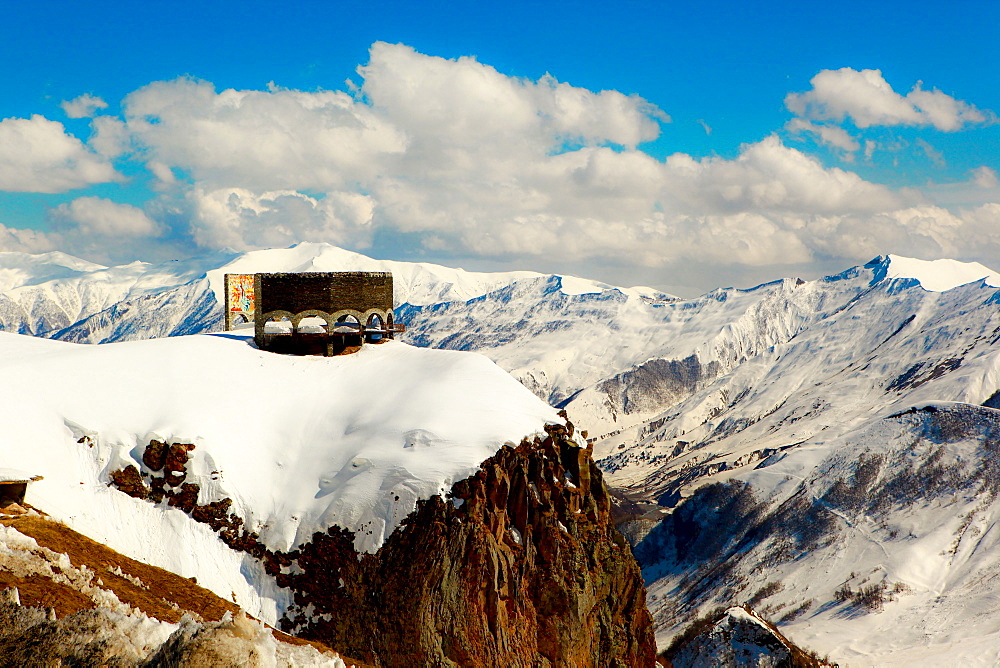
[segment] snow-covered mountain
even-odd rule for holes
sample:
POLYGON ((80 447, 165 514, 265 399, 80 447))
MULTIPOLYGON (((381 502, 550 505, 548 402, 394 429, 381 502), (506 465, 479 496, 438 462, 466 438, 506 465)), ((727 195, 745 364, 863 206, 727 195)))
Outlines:
POLYGON ((648 581, 659 643, 666 644, 687 620, 719 605, 760 603, 792 639, 848 665, 939 664, 946 657, 965 665, 993 665, 1000 647, 1000 625, 988 611, 1000 592, 992 583, 1000 569, 993 528, 996 519, 995 442, 1000 428, 1000 316, 1000 275, 978 264, 882 256, 869 263, 817 281, 786 279, 747 290, 718 290, 696 299, 658 303, 555 294, 545 303, 524 301, 494 292, 466 305, 447 304, 413 310, 444 315, 440 323, 415 317, 415 331, 459 331, 464 323, 499 323, 505 311, 518 328, 480 324, 476 333, 421 340, 429 344, 482 350, 536 389, 562 385, 575 391, 563 403, 572 418, 595 435, 595 454, 615 488, 651 512, 633 524, 633 535, 657 526, 637 548, 648 581), (582 300, 591 302, 593 320, 580 322, 569 314, 582 300), (587 385, 589 361, 604 365, 605 376, 587 385), (657 527, 658 518, 679 504, 657 527))
POLYGON ((961 403, 927 402, 902 412, 876 418, 774 456, 728 481, 702 486, 651 531, 635 549, 649 584, 649 601, 661 643, 666 644, 689 619, 728 601, 746 602, 780 624, 785 636, 846 666, 994 666, 1000 653, 1000 620, 996 617, 1000 561, 997 528, 1000 517, 999 410, 961 403))
POLYGON ((105 267, 61 253, 32 254, 0 252, 0 330, 89 343, 115 342, 221 330, 224 273, 324 271, 392 271, 397 303, 421 304, 470 299, 518 280, 539 276, 531 272, 477 273, 422 263, 379 261, 322 243, 302 243, 291 248, 256 251, 241 254, 220 252, 208 256, 156 265, 139 262, 117 267, 105 267))
MULTIPOLYGON (((722 328, 719 336, 697 353, 699 359, 718 363, 718 373, 681 400, 644 415, 641 423, 600 439, 594 449, 619 485, 639 487, 656 496, 684 494, 685 479, 703 481, 706 475, 755 464, 772 452, 817 438, 826 439, 848 426, 908 408, 915 402, 932 399, 982 404, 1000 387, 994 367, 1000 276, 980 266, 965 267, 967 274, 947 283, 936 265, 888 256, 835 276, 808 282, 786 280, 739 294, 737 298, 757 297, 750 308, 722 328), (949 288, 940 292, 924 288, 924 283, 949 288), (898 265, 912 269, 902 277, 898 265)), ((685 345, 674 358, 689 352, 685 345)))
POLYGON ((556 413, 482 356, 420 349, 394 342, 364 348, 359 354, 336 358, 288 357, 257 351, 242 340, 218 336, 199 336, 88 346, 0 333, 0 448, 5 466, 38 473, 45 479, 32 485, 28 501, 84 533, 128 555, 185 575, 228 597, 234 593, 243 607, 273 624, 286 602, 259 567, 248 576, 245 556, 226 549, 210 529, 108 488, 112 473, 132 466, 142 470, 144 449, 152 441, 190 444, 185 482, 198 485, 198 504, 232 499, 231 509, 268 549, 289 551, 334 524, 356 532, 356 548, 372 552, 421 499, 449 489, 452 483, 469 475, 504 443, 541 430, 546 421, 558 420, 556 413))
POLYGON ((728 288, 684 300, 646 288, 621 288, 570 277, 522 272, 479 274, 430 265, 379 261, 320 244, 304 244, 288 249, 218 257, 178 266, 100 268, 65 256, 17 256, 3 280, 4 328, 78 341, 133 339, 218 328, 222 318, 216 294, 226 271, 392 270, 396 284, 397 318, 409 327, 404 340, 422 347, 482 352, 548 403, 564 407, 576 425, 587 431, 604 473, 633 515, 626 528, 644 565, 661 647, 690 619, 716 607, 748 604, 775 620, 792 641, 847 665, 934 664, 941 657, 960 657, 964 665, 991 665, 1000 647, 1000 625, 988 611, 1000 591, 993 584, 1000 560, 993 558, 996 486, 992 483, 1000 401, 1000 275, 981 265, 947 260, 928 262, 888 255, 821 280, 784 279, 745 290, 728 288), (106 283, 91 285, 91 273, 106 283))
POLYGON ((266 622, 323 643, 368 665, 526 665, 543 656, 554 665, 649 665, 656 651, 640 573, 628 546, 612 525, 610 498, 591 456, 556 412, 482 354, 424 349, 393 341, 367 345, 354 354, 328 358, 288 356, 259 351, 241 334, 199 335, 89 346, 0 332, 0 462, 18 479, 43 476, 29 486, 26 502, 72 528, 128 556, 190 578, 266 622))

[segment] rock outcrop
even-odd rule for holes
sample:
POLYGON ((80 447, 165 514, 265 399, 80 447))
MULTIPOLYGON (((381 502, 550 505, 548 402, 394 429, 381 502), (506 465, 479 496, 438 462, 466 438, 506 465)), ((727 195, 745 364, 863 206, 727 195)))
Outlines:
POLYGON ((49 666, 148 668, 180 666, 324 666, 344 668, 349 664, 323 646, 293 638, 247 617, 236 606, 183 577, 128 558, 29 508, 23 515, 0 517, 0 667, 49 666))
POLYGON ((829 668, 832 664, 800 649, 783 636, 777 629, 746 606, 738 606, 698 620, 679 636, 661 656, 662 664, 676 668, 829 668))
POLYGON ((656 650, 641 575, 625 540, 612 525, 610 498, 590 452, 572 442, 570 423, 547 427, 548 437, 505 447, 483 464, 477 474, 454 485, 449 498, 436 496, 423 502, 376 554, 356 556, 350 533, 332 528, 294 555, 294 574, 278 578, 297 593, 285 623, 285 629, 329 644, 345 654, 383 666, 653 666, 656 650))
POLYGON ((423 501, 375 554, 357 553, 352 532, 333 526, 293 552, 271 552, 229 512, 229 499, 202 506, 196 504, 198 487, 184 481, 188 445, 152 442, 143 455, 144 464, 158 473, 142 474, 132 466, 111 474, 112 484, 131 496, 157 502, 164 498, 196 520, 210 524, 230 547, 258 557, 280 586, 293 590, 294 601, 282 623, 284 630, 320 642, 375 666, 652 666, 655 660, 655 643, 640 570, 623 535, 613 526, 611 499, 589 450, 573 442, 573 424, 547 426, 547 436, 501 448, 475 475, 455 484, 446 498, 439 495, 423 501))

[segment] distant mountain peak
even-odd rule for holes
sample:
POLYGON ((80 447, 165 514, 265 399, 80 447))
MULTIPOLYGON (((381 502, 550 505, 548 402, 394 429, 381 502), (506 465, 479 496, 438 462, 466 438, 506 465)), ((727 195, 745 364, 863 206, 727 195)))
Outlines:
POLYGON ((987 284, 994 287, 1000 287, 1000 274, 977 262, 966 262, 950 259, 924 260, 889 254, 876 257, 864 266, 873 270, 872 285, 888 279, 914 279, 926 290, 934 292, 943 292, 959 286, 985 279, 987 284))

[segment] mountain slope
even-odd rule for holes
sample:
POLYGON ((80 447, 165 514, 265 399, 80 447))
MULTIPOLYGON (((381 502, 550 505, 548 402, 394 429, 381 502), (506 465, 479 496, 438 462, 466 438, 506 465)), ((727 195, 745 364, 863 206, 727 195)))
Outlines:
MULTIPOLYGON (((756 463, 772 452, 812 440, 826 441, 842 433, 844 429, 931 399, 981 404, 1000 388, 995 344, 1000 338, 1000 327, 996 321, 1000 290, 980 281, 941 292, 926 291, 912 279, 880 279, 885 262, 875 262, 856 278, 847 280, 859 291, 840 308, 828 311, 786 341, 766 349, 646 422, 643 426, 596 443, 594 451, 619 484, 630 484, 652 496, 683 494, 688 481, 696 480, 756 463)), ((790 290, 828 290, 827 285, 805 283, 790 290)))
POLYGON ((142 459, 150 441, 189 444, 184 482, 197 485, 200 504, 231 499, 232 511, 270 549, 289 550, 333 523, 358 532, 357 548, 373 551, 419 500, 439 492, 473 472, 504 443, 539 430, 546 421, 558 419, 554 412, 481 355, 424 350, 392 342, 366 347, 358 354, 338 358, 288 357, 257 351, 241 340, 214 336, 181 337, 128 343, 84 346, 0 333, 0 374, 17 382, 0 386, 0 447, 7 465, 46 476, 32 487, 28 501, 122 552, 186 575, 191 575, 228 598, 234 591, 243 607, 273 624, 287 595, 274 590, 262 573, 247 580, 239 571, 243 557, 224 548, 208 527, 190 526, 190 549, 177 550, 171 538, 187 520, 106 488, 112 473, 130 467, 158 476, 142 459), (212 561, 198 556, 218 552, 212 561))
POLYGON ((0 664, 7 666, 41 665, 114 666, 155 665, 165 659, 183 659, 184 665, 240 661, 240 665, 346 666, 338 656, 322 648, 322 653, 303 641, 270 630, 249 619, 234 605, 178 575, 134 561, 30 510, 8 506, 0 510, 0 615, 3 631, 0 635, 0 664))
POLYGON ((628 546, 611 524, 610 498, 589 451, 575 442, 572 426, 483 355, 422 349, 391 341, 364 346, 358 353, 331 358, 285 356, 259 351, 239 335, 201 335, 111 344, 85 345, 0 333, 0 375, 17 381, 0 386, 0 450, 5 464, 45 478, 30 485, 27 501, 77 530, 124 553, 191 578, 258 617, 377 665, 488 664, 500 660, 512 665, 585 663, 628 666, 651 663, 655 647, 640 573, 628 546))
MULTIPOLYGON (((644 565, 661 646, 689 619, 718 605, 758 604, 796 642, 845 661, 930 663, 953 654, 972 664, 1000 649, 1000 638, 987 611, 993 592, 992 529, 993 408, 1000 408, 1000 275, 974 263, 920 261, 889 255, 819 280, 783 279, 747 290, 721 289, 688 301, 643 288, 625 289, 564 277, 524 273, 477 275, 432 266, 383 263, 319 244, 228 258, 233 270, 391 269, 397 276, 398 319, 408 324, 407 339, 421 346, 482 352, 544 399, 564 406, 572 420, 588 431, 594 455, 632 520, 626 529, 644 565), (868 498, 889 499, 892 512, 868 498)), ((163 305, 156 325, 145 308, 111 305, 80 328, 76 340, 145 336, 153 326, 160 334, 211 327, 223 261, 151 295, 133 291, 134 298, 163 305)), ((185 433, 149 428, 149 433, 132 432, 134 447, 103 474, 120 473, 120 488, 222 524, 228 541, 258 550, 217 504, 230 497, 233 509, 242 508, 240 498, 166 487, 172 469, 143 467, 153 439, 165 447, 193 440, 185 433)), ((395 520, 387 507, 352 526, 363 529, 356 545, 373 551, 395 520)), ((286 550, 309 529, 284 542, 264 518, 237 511, 266 549, 286 550)), ((272 583, 239 590, 254 606, 289 609, 290 598, 272 583)), ((123 384, 140 388, 172 377, 169 367, 158 367, 123 384)), ((281 372, 268 381, 234 378, 235 386, 296 385, 297 375, 281 372)), ((440 476, 425 494, 444 490, 466 473, 440 476)), ((351 385, 385 387, 382 373, 351 385)), ((211 493, 215 482, 196 466, 192 471, 211 493)), ((228 570, 247 558, 221 551, 228 570)), ((33 269, 41 279, 75 268, 33 269)), ((238 421, 249 413, 235 400, 229 408, 238 421)), ((336 473, 330 488, 342 489, 347 476, 336 473)), ((60 383, 55 360, 48 377, 54 387, 60 383)), ((75 439, 89 434, 70 425, 75 439)))
POLYGON ((732 601, 751 602, 782 623, 782 632, 796 642, 850 665, 994 665, 1000 648, 1000 623, 994 615, 1000 565, 996 527, 1000 518, 998 452, 1000 441, 1000 410, 963 404, 935 402, 870 422, 824 442, 806 445, 768 460, 728 482, 702 486, 653 529, 635 549, 650 587, 650 605, 664 644, 692 613, 732 601))

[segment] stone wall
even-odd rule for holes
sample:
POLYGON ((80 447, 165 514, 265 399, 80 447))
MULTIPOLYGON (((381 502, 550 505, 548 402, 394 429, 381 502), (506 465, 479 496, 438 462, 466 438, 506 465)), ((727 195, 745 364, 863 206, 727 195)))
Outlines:
POLYGON ((341 310, 353 310, 363 313, 373 308, 383 311, 391 311, 393 307, 393 282, 391 273, 383 272, 307 272, 303 273, 258 273, 255 277, 255 292, 257 303, 257 313, 266 313, 277 310, 282 310, 297 313, 309 310, 319 310, 331 313, 341 310))
POLYGON ((327 355, 336 354, 347 347, 361 344, 367 331, 374 336, 393 338, 393 331, 402 331, 400 327, 393 328, 393 285, 391 272, 305 272, 301 273, 259 273, 254 275, 255 322, 255 341, 259 349, 308 355, 315 346, 327 355), (326 334, 312 334, 303 338, 298 331, 299 323, 307 317, 318 317, 326 321, 326 334), (333 335, 337 321, 350 317, 355 318, 360 328, 354 336, 333 335), (293 336, 267 334, 266 327, 268 320, 290 320, 293 336))

